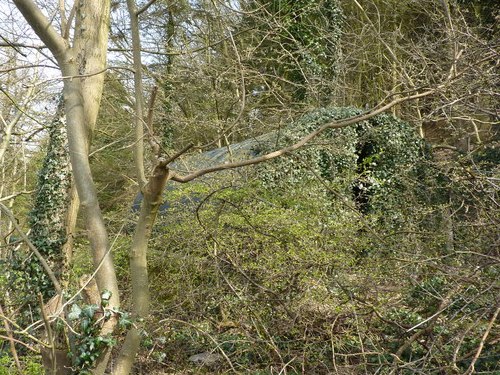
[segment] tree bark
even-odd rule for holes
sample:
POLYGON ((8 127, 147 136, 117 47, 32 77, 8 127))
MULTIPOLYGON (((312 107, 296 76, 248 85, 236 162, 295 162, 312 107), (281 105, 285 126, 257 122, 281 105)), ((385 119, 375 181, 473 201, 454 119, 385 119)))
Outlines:
POLYGON ((128 332, 117 362, 114 374, 119 375, 125 375, 130 373, 133 364, 141 341, 141 332, 144 327, 144 319, 148 317, 150 306, 150 297, 147 264, 147 249, 149 240, 151 236, 151 231, 163 196, 163 192, 167 181, 169 180, 170 174, 165 162, 160 162, 154 169, 153 174, 144 190, 144 197, 141 207, 140 215, 134 235, 132 247, 129 253, 132 291, 131 297, 133 304, 133 311, 134 325, 128 332))
POLYGON ((147 253, 148 243, 162 196, 164 188, 169 176, 168 170, 165 163, 160 162, 155 168, 152 176, 147 184, 144 171, 144 150, 143 143, 144 131, 143 127, 144 115, 144 102, 142 80, 142 69, 140 45, 140 37, 138 23, 138 14, 135 0, 126 0, 131 24, 134 68, 135 108, 135 140, 134 157, 139 188, 144 196, 138 221, 134 235, 132 246, 129 253, 130 263, 130 272, 132 292, 131 296, 133 307, 134 326, 129 330, 119 355, 114 373, 118 375, 126 375, 130 373, 137 353, 139 349, 144 322, 149 313, 150 300, 147 261, 147 253))
POLYGON ((137 8, 134 0, 127 0, 127 4, 130 20, 132 39, 133 54, 134 76, 135 106, 135 137, 134 158, 138 183, 141 190, 143 189, 147 182, 144 170, 144 149, 143 145, 144 131, 143 127, 144 115, 144 100, 142 80, 142 69, 140 39, 138 20, 137 8))
MULTIPOLYGON (((107 290, 111 292, 109 307, 118 308, 120 304, 118 286, 113 262, 109 247, 108 235, 98 201, 96 189, 91 173, 89 161, 89 150, 92 130, 94 129, 103 89, 104 74, 106 63, 110 7, 110 0, 79 1, 76 5, 76 17, 73 46, 70 46, 63 36, 59 35, 50 22, 32 0, 14 0, 15 4, 34 31, 55 57, 64 78, 63 92, 67 123, 70 158, 75 184, 86 219, 86 228, 92 252, 94 266, 97 271, 96 279, 100 292, 107 290)), ((94 373, 104 374, 109 356, 109 349, 98 361, 94 373)), ((111 319, 105 323, 101 335, 111 334, 116 324, 115 319, 111 319)))
MULTIPOLYGON (((112 293, 109 303, 109 307, 118 308, 120 304, 119 299, 119 291, 113 262, 109 247, 109 241, 102 214, 98 202, 96 188, 92 176, 88 156, 89 144, 88 129, 85 125, 85 112, 80 80, 74 79, 65 79, 63 91, 66 109, 68 132, 68 139, 73 176, 80 200, 80 205, 85 215, 87 234, 91 245, 94 268, 97 269, 96 280, 100 292, 107 290, 112 293)), ((64 76, 74 76, 78 74, 76 64, 68 63, 61 67, 64 76)), ((110 319, 103 327, 101 334, 106 335, 112 333, 116 324, 115 319, 110 319)), ((98 361, 96 374, 104 374, 109 353, 104 358, 98 361)))
POLYGON ((88 132, 89 144, 94 130, 102 96, 105 76, 104 71, 107 65, 107 48, 109 31, 110 13, 110 0, 94 0, 92 1, 79 1, 79 5, 76 9, 75 28, 75 33, 73 46, 74 54, 78 67, 78 74, 85 75, 81 79, 81 88, 84 110, 85 126, 88 132))

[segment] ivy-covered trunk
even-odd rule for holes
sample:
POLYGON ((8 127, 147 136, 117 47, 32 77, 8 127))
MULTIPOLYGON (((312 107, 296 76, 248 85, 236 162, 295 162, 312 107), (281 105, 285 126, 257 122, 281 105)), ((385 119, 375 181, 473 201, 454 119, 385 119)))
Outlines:
MULTIPOLYGON (((34 205, 30 213, 31 241, 45 258, 59 280, 66 274, 65 269, 67 265, 62 249, 67 239, 66 227, 66 217, 69 200, 69 191, 71 184, 71 171, 69 163, 69 158, 63 101, 62 97, 58 104, 56 115, 52 122, 48 127, 49 139, 47 150, 40 173, 39 173, 34 205)), ((31 258, 28 264, 28 277, 26 285, 30 302, 37 306, 37 294, 41 293, 45 301, 55 295, 54 287, 36 258, 31 258)))
MULTIPOLYGON (((69 193, 71 185, 71 169, 69 163, 68 145, 63 102, 61 97, 54 118, 47 127, 48 135, 48 141, 47 148, 38 177, 33 206, 29 214, 30 233, 29 238, 50 267, 60 284, 67 273, 68 258, 62 251, 67 239, 67 210, 69 202, 69 193)), ((16 258, 20 273, 14 273, 15 281, 21 289, 16 295, 24 305, 23 311, 27 314, 21 318, 30 321, 34 317, 39 318, 43 315, 41 308, 42 301, 53 307, 54 311, 61 306, 61 301, 55 286, 38 258, 29 254, 22 254, 16 258)), ((69 364, 66 354, 66 343, 63 332, 59 331, 45 337, 53 345, 53 349, 41 348, 43 360, 52 371, 57 374, 65 372, 64 367, 69 364), (58 359, 54 359, 56 352, 64 355, 57 355, 58 359), (55 370, 59 367, 62 372, 55 370)))
MULTIPOLYGON (((106 69, 107 46, 109 29, 110 7, 110 0, 82 1, 75 2, 75 22, 74 33, 70 33, 71 24, 67 25, 68 32, 59 33, 33 0, 14 0, 14 3, 35 32, 57 60, 64 82, 63 94, 67 124, 69 154, 73 176, 85 219, 87 232, 96 273, 96 280, 100 293, 106 292, 109 297, 108 303, 110 308, 118 308, 120 304, 118 286, 109 244, 108 235, 97 197, 96 189, 90 169, 89 158, 89 149, 92 131, 95 124, 103 89, 104 73, 106 69)), ((93 373, 104 374, 109 359, 110 351, 106 349, 96 361, 93 373)), ((117 321, 112 317, 103 324, 100 334, 104 336, 112 333, 117 321)))

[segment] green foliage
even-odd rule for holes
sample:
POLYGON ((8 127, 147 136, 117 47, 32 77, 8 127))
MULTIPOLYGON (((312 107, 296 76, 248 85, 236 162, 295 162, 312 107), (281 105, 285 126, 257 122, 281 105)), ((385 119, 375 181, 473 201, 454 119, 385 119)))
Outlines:
MULTIPOLYGON (((314 316, 314 308, 336 310, 334 302, 328 294, 325 283, 316 281, 326 277, 325 282, 342 269, 350 268, 355 262, 356 249, 360 244, 355 235, 360 226, 352 221, 353 213, 337 202, 325 208, 325 202, 307 194, 307 187, 298 195, 285 196, 272 193, 258 181, 244 187, 238 186, 217 190, 197 208, 198 225, 194 225, 190 213, 182 206, 172 208, 171 216, 163 219, 158 225, 168 227, 168 234, 160 232, 155 236, 151 259, 151 275, 155 294, 160 305, 171 306, 164 314, 179 319, 200 322, 200 328, 178 327, 162 334, 167 339, 161 346, 162 360, 182 359, 183 352, 193 354, 214 348, 214 343, 206 337, 211 335, 216 337, 221 346, 239 368, 257 370, 259 363, 272 363, 268 339, 272 340, 289 359, 300 352, 304 325, 309 317, 322 326, 325 317, 314 316), (305 321, 293 323, 295 314, 299 314, 305 321)), ((312 369, 329 355, 328 345, 317 343, 325 348, 323 354, 316 353, 317 345, 310 352, 308 368, 312 369)), ((203 184, 193 185, 203 191, 207 188, 203 184)))
MULTIPOLYGON (((203 351, 225 352, 236 371, 259 374, 294 373, 466 373, 477 352, 476 372, 499 372, 498 328, 492 319, 498 306, 498 178, 498 147, 479 146, 467 154, 427 150, 410 125, 386 114, 348 128, 327 131, 305 147, 284 158, 252 168, 245 179, 233 171, 184 187, 167 191, 170 209, 154 232, 149 258, 155 309, 144 342, 148 360, 154 359, 165 367, 189 366, 187 357, 203 351)), ((229 2, 183 0, 154 2, 142 20, 166 30, 163 40, 154 37, 153 56, 168 55, 164 68, 155 57, 149 71, 162 92, 161 115, 155 115, 153 128, 166 147, 213 142, 226 143, 260 134, 309 108, 334 103, 373 107, 376 103, 439 86, 439 93, 395 106, 392 110, 420 124, 430 118, 446 119, 463 134, 471 121, 479 144, 496 111, 495 47, 490 42, 498 28, 498 11, 493 0, 461 0, 450 2, 378 0, 362 2, 346 0, 254 0, 229 2), (446 76, 453 84, 441 84, 446 76)), ((126 87, 109 75, 92 156, 100 200, 111 228, 124 228, 119 203, 130 194, 132 128, 126 87)), ((45 161, 30 225, 34 241, 58 272, 65 204, 64 149, 51 132, 51 150, 45 161)), ((75 371, 85 373, 102 350, 113 344, 112 338, 99 336, 100 323, 117 313, 124 328, 132 324, 126 314, 107 309, 108 293, 103 294, 102 306, 72 304, 69 316, 76 332, 75 371)), ((20 292, 6 294, 6 304, 21 305, 40 290, 48 298, 54 291, 35 259, 19 256, 0 283, 20 292)), ((326 123, 362 113, 355 108, 326 108, 310 113, 281 130, 276 144, 258 151, 262 153, 292 143, 326 123)), ((121 236, 114 242, 119 278, 126 280, 128 238, 121 236)), ((80 242, 74 275, 93 268, 80 242)), ((11 359, 2 355, 0 365, 14 373, 11 359)), ((41 368, 33 361, 25 370, 34 373, 41 368)), ((222 360, 220 372, 230 368, 222 360)))
MULTIPOLYGON (((358 156, 356 154, 357 134, 355 128, 348 127, 343 129, 329 130, 308 145, 297 151, 290 157, 284 157, 269 163, 263 164, 258 173, 260 177, 268 187, 283 187, 287 185, 295 186, 316 180, 318 176, 339 182, 344 182, 353 177, 352 173, 356 170, 358 156)), ((306 135, 328 122, 354 116, 360 113, 358 109, 340 108, 329 108, 315 111, 305 115, 281 131, 279 135, 277 147, 292 144, 296 142, 306 135)), ((271 149, 260 150, 263 154, 271 149)))
POLYGON ((11 374, 11 366, 13 369, 14 365, 13 362, 11 358, 7 356, 3 356, 1 357, 0 358, 0 375, 7 375, 11 374))
MULTIPOLYGON (((33 206, 29 214, 29 222, 31 229, 29 238, 33 244, 39 251, 54 272, 56 277, 60 278, 63 265, 62 247, 66 240, 66 225, 65 220, 68 203, 68 195, 71 184, 71 176, 64 115, 63 114, 63 103, 61 98, 55 117, 48 127, 49 140, 45 157, 38 175, 38 179, 33 206)), ((41 293, 45 300, 53 296, 55 292, 52 283, 37 259, 33 254, 28 255, 23 252, 15 252, 10 260, 9 284, 16 285, 17 292, 15 299, 20 303, 30 305, 30 309, 26 308, 22 310, 28 314, 30 310, 38 310, 37 294, 41 293)))
MULTIPOLYGON (((458 354, 457 368, 465 371, 493 312, 495 273, 493 265, 494 225, 475 230, 480 218, 498 216, 483 205, 484 212, 465 212, 464 204, 476 207, 492 189, 476 180, 462 178, 474 169, 491 165, 491 171, 481 170, 488 175, 496 175, 494 163, 481 165, 483 156, 461 161, 465 169, 445 170, 429 156, 429 150, 406 123, 386 114, 350 128, 329 131, 296 153, 250 170, 243 176, 231 173, 167 191, 170 207, 167 216, 161 218, 155 233, 150 254, 150 271, 157 314, 165 317, 168 327, 151 328, 150 344, 157 360, 168 367, 190 366, 186 359, 192 354, 223 349, 238 370, 254 372, 285 368, 313 372, 320 368, 327 374, 345 366, 369 373, 389 371, 400 366, 414 371, 433 372, 436 362, 447 364, 458 354), (450 243, 448 209, 455 213, 453 247, 450 243), (361 183, 366 187, 364 207, 354 191, 361 183), (485 253, 486 257, 469 252, 473 248, 485 253), (188 206, 186 197, 196 197, 188 206), (418 332, 418 340, 411 338, 418 332)), ((282 130, 276 147, 294 143, 304 135, 329 121, 359 114, 360 110, 329 108, 310 113, 282 130)), ((495 371, 494 345, 487 345, 476 369, 495 371)), ((262 154, 271 149, 258 149, 262 154)))
MULTIPOLYGON (((336 72, 336 64, 332 57, 338 55, 337 46, 341 33, 342 13, 336 0, 321 1, 313 0, 304 0, 288 1, 279 0, 265 2, 271 15, 279 18, 281 26, 278 43, 295 58, 281 60, 280 68, 284 73, 284 77, 295 83, 304 84, 309 77, 320 77, 325 80, 333 78, 336 72), (300 65, 297 66, 297 59, 300 65)), ((296 94, 296 100, 305 100, 306 89, 301 87, 296 94)))
MULTIPOLYGON (((39 177, 38 186, 33 209, 30 215, 31 237, 33 243, 50 264, 54 267, 56 272, 61 269, 61 247, 66 241, 65 215, 68 202, 68 193, 71 183, 71 179, 65 122, 61 103, 56 116, 49 129, 49 145, 39 177)), ((46 290, 41 290, 46 297, 51 294, 46 290)))
POLYGON ((43 372, 43 365, 39 362, 38 358, 34 358, 28 357, 27 360, 25 359, 24 375, 37 375, 43 372))
POLYGON ((73 370, 80 374, 90 374, 90 370, 104 349, 115 345, 116 341, 112 336, 102 336, 99 334, 103 323, 108 320, 114 315, 119 315, 119 326, 123 328, 128 328, 131 323, 128 317, 125 313, 107 308, 111 294, 109 291, 104 291, 101 295, 101 306, 91 304, 82 306, 76 303, 72 304, 67 317, 73 328, 76 333, 73 351, 69 354, 73 360, 73 370))
POLYGON ((44 373, 44 369, 42 364, 40 362, 40 358, 38 357, 26 355, 21 358, 22 370, 20 373, 13 360, 9 355, 2 355, 0 358, 0 375, 38 375, 44 373))
MULTIPOLYGON (((71 182, 71 173, 69 165, 69 158, 65 122, 62 103, 61 103, 54 119, 49 128, 49 144, 38 179, 38 184, 33 209, 30 215, 31 239, 33 243, 41 253, 57 270, 61 268, 61 247, 66 242, 65 221, 66 210, 68 203, 68 192, 71 182)), ((47 291, 42 292, 47 296, 47 291)))
MULTIPOLYGON (((352 127, 328 130, 308 145, 288 157, 284 157, 258 167, 260 177, 268 188, 274 188, 277 192, 292 189, 302 189, 307 188, 309 192, 323 195, 323 199, 328 199, 325 188, 318 183, 319 179, 332 183, 341 194, 354 194, 364 212, 394 212, 394 216, 385 220, 401 221, 397 216, 398 210, 389 210, 389 208, 403 206, 407 198, 407 180, 417 178, 419 163, 426 158, 423 141, 417 137, 413 128, 408 124, 387 114, 383 114, 352 127), (311 184, 317 187, 312 189, 311 184)), ((284 129, 279 136, 278 147, 295 143, 303 137, 327 122, 339 120, 359 115, 361 110, 353 108, 326 108, 309 113, 284 129)))

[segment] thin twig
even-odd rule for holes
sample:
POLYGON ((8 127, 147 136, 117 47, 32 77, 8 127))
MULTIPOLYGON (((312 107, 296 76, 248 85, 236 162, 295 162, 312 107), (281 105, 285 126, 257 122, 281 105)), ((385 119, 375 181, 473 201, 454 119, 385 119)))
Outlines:
POLYGON ((192 148, 195 145, 191 144, 188 144, 188 145, 178 152, 164 161, 161 162, 161 164, 166 165, 170 164, 192 148))
POLYGON ((500 305, 496 310, 493 316, 490 321, 486 330, 483 335, 480 343, 470 365, 466 372, 465 371, 464 375, 467 375, 475 373, 475 364, 479 358, 482 351, 484 347, 484 345, 491 330, 500 312, 500 305))
MULTIPOLYGON (((22 368, 19 359, 15 345, 14 337, 13 337, 11 328, 7 319, 3 319, 4 323, 4 327, 7 334, 11 352, 15 362, 16 366, 20 373, 22 372, 22 368)), ((3 317, 4 315, 2 306, 0 303, 0 313, 3 317)))
MULTIPOLYGON (((33 352, 37 354, 39 354, 39 351, 26 343, 17 339, 13 338, 12 339, 12 341, 18 344, 23 346, 33 352)), ((9 336, 0 335, 0 339, 9 340, 12 338, 7 337, 9 336)))
POLYGON ((135 12, 135 14, 137 17, 141 15, 144 12, 152 5, 157 1, 155 0, 149 0, 146 4, 135 12))

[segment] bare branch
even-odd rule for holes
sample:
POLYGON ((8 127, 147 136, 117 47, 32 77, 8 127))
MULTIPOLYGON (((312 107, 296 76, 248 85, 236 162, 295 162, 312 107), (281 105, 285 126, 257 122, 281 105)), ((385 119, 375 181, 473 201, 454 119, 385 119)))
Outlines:
POLYGON ((167 165, 171 163, 177 159, 182 155, 188 151, 194 146, 193 144, 189 144, 180 151, 175 154, 168 159, 162 164, 167 165))
POLYGON ((97 75, 102 74, 109 70, 126 70, 131 72, 134 73, 134 70, 130 68, 126 67, 112 66, 110 66, 105 68, 91 73, 69 75, 58 77, 46 79, 31 85, 34 86, 39 86, 48 82, 58 80, 62 80, 78 78, 83 78, 92 77, 97 75))
POLYGON ((153 122, 154 105, 157 97, 158 87, 156 84, 152 89, 148 106, 148 110, 145 124, 149 134, 149 142, 154 154, 157 158, 160 154, 161 143, 155 138, 153 122))
POLYGON ((480 356, 481 353, 483 349, 485 343, 498 316, 500 312, 500 307, 497 307, 497 308, 494 314, 489 323, 487 328, 482 337, 481 341, 479 345, 476 353, 470 365, 465 374, 466 375, 472 374, 475 373, 475 365, 480 356))
POLYGON ((59 0, 58 2, 59 10, 61 21, 61 29, 63 32, 63 36, 64 34, 64 30, 68 29, 67 28, 67 23, 68 21, 66 17, 65 2, 64 0, 59 0))
POLYGON ((44 45, 33 45, 22 43, 14 42, 10 42, 8 41, 4 38, 0 36, 5 42, 0 42, 0 47, 10 47, 14 48, 17 52, 26 57, 26 55, 19 50, 19 47, 25 48, 29 48, 39 50, 45 49, 48 47, 44 45))
POLYGON ((302 147, 310 141, 315 138, 328 129, 337 129, 346 127, 353 124, 367 120, 386 111, 396 105, 404 102, 428 96, 435 93, 445 85, 443 84, 434 89, 426 90, 424 92, 397 98, 385 105, 380 105, 369 111, 345 120, 337 120, 327 123, 304 137, 299 141, 292 145, 252 159, 224 164, 200 170, 184 176, 173 173, 171 179, 174 181, 183 183, 188 182, 200 176, 218 171, 232 169, 262 163, 290 153, 302 147))
MULTIPOLYGON (((42 68, 59 69, 56 67, 51 65, 45 64, 32 64, 28 65, 22 65, 8 68, 2 69, 0 69, 0 73, 5 73, 23 69, 38 68, 42 68)), ((0 46, 1 48, 1 44, 0 46)))
POLYGON ((157 1, 155 0, 149 0, 144 6, 139 9, 135 11, 135 15, 138 17, 139 16, 144 12, 152 5, 157 1))
POLYGON ((26 194, 31 194, 35 191, 33 190, 29 191, 21 191, 4 197, 0 197, 0 202, 5 201, 7 201, 21 195, 26 194))
POLYGON ((1 35, 0 34, 0 38, 5 42, 0 44, 1 47, 7 46, 12 48, 18 53, 25 57, 27 57, 26 53, 25 55, 18 47, 20 47, 14 43, 9 42, 6 38, 1 35))
POLYGON ((64 57, 69 47, 66 41, 56 31, 49 20, 32 0, 13 0, 14 3, 19 10, 41 40, 51 51, 58 62, 61 63, 61 61, 64 57))
POLYGON ((71 10, 68 18, 66 28, 64 29, 63 27, 62 31, 62 35, 65 40, 68 40, 70 32, 71 26, 75 17, 76 9, 76 1, 71 10))

